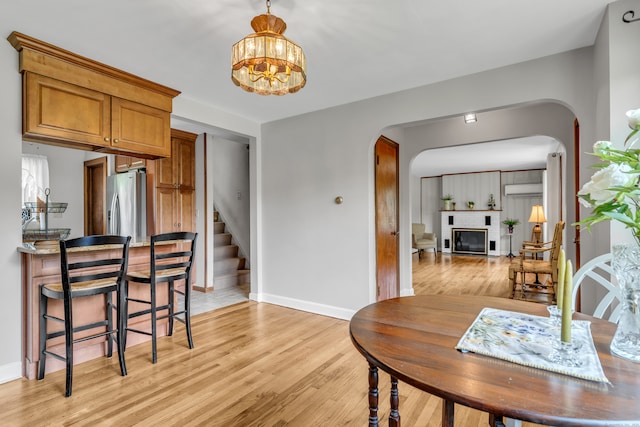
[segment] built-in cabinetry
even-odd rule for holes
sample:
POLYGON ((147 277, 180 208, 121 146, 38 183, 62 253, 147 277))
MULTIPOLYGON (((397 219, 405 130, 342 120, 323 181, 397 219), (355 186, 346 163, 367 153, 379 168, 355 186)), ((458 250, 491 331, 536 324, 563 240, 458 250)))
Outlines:
POLYGON ((172 152, 171 157, 154 161, 155 201, 155 233, 162 233, 176 231, 195 231, 195 142, 197 135, 192 133, 171 129, 171 142, 172 152))
POLYGON ((20 54, 20 71, 23 75, 23 138, 27 140, 108 153, 129 154, 144 158, 161 158, 171 155, 170 130, 170 115, 172 107, 172 100, 179 92, 61 49, 19 33, 13 32, 8 39, 20 54))

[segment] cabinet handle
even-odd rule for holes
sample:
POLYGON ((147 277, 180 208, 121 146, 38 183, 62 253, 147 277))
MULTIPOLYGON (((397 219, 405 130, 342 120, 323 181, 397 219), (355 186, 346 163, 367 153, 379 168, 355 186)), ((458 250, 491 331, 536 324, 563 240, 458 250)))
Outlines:
POLYGON ((119 141, 117 138, 112 141, 117 144, 119 141))
POLYGON ((107 142, 111 141, 110 140, 110 138, 108 137, 104 137, 104 141, 107 142))

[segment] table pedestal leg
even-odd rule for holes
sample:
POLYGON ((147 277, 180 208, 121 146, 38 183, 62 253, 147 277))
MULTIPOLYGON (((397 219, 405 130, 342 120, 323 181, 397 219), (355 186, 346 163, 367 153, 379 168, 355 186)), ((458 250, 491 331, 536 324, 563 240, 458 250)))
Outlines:
POLYGON ((442 427, 454 427, 454 402, 447 400, 443 400, 442 411, 442 427))
POLYGON ((368 378, 369 384, 369 427, 378 427, 378 417, 377 413, 378 409, 378 368, 370 364, 369 367, 369 374, 368 378))
POLYGON ((391 379, 390 404, 389 427, 400 427, 400 417, 398 409, 399 407, 398 382, 396 378, 392 376, 391 379))

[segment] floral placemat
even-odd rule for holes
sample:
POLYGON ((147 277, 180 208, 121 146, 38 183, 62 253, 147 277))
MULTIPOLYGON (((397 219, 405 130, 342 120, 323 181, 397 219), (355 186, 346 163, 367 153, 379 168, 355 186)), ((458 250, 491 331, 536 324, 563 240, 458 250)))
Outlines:
POLYGON ((573 346, 578 349, 571 355, 575 366, 566 366, 553 361, 554 344, 559 342, 560 326, 554 326, 548 317, 544 317, 490 308, 484 308, 456 345, 456 349, 466 352, 472 352, 498 358, 519 364, 555 372, 593 381, 609 383, 603 371, 592 339, 589 321, 573 320, 571 329, 573 346))

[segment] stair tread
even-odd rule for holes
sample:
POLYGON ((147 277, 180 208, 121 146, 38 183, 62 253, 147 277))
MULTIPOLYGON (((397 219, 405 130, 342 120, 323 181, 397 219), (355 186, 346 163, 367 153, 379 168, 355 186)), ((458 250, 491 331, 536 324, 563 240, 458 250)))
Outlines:
POLYGON ((250 270, 244 269, 242 270, 233 270, 233 271, 218 275, 214 275, 214 278, 218 278, 231 277, 241 275, 245 275, 250 273, 250 270))

